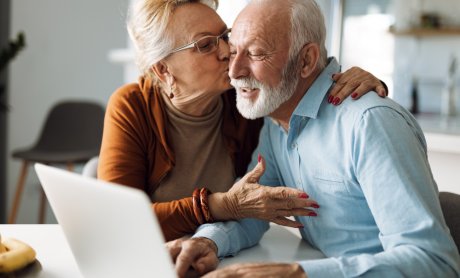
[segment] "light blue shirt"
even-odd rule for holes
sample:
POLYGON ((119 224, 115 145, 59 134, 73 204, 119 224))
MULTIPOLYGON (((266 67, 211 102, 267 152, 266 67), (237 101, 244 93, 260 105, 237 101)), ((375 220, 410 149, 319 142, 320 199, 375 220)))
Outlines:
MULTIPOLYGON (((257 162, 257 153, 261 154, 266 159, 266 170, 259 184, 274 186, 283 185, 303 190, 320 205, 317 217, 296 217, 305 226, 301 231, 302 238, 323 252, 329 258, 299 262, 309 277, 460 277, 460 257, 443 218, 438 198, 438 191, 427 160, 426 142, 419 126, 410 113, 389 98, 382 99, 374 93, 366 94, 358 102, 348 98, 338 107, 328 104, 326 96, 332 84, 331 75, 341 69, 336 60, 332 59, 299 103, 290 120, 289 133, 267 117, 262 130, 259 145, 253 156, 252 169, 257 162)), ((252 219, 202 225, 194 236, 211 238, 218 245, 218 257, 233 255, 240 250, 256 244, 268 228, 267 222, 252 219)))

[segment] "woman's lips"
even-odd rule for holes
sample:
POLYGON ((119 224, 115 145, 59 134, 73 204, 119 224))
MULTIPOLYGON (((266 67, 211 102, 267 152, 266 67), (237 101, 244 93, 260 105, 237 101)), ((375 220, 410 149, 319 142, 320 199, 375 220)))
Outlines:
POLYGON ((252 99, 256 97, 259 92, 259 89, 257 88, 248 88, 242 87, 238 89, 238 93, 244 98, 252 99))

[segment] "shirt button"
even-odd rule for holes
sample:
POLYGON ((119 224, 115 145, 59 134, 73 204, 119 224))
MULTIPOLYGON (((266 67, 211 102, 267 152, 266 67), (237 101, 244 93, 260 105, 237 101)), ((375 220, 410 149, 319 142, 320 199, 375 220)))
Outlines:
POLYGON ((297 147, 297 144, 295 143, 293 143, 292 146, 293 149, 297 147))

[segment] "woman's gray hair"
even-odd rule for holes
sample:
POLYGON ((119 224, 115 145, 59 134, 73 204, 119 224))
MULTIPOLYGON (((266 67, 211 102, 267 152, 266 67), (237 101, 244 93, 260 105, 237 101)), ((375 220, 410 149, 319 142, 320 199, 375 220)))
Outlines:
POLYGON ((171 31, 167 28, 171 20, 172 15, 175 9, 179 6, 190 3, 202 3, 216 10, 218 5, 218 0, 139 0, 130 8, 128 18, 127 27, 129 35, 136 49, 136 63, 140 71, 144 74, 156 79, 150 68, 169 55, 174 46, 174 40, 171 31))
POLYGON ((326 34, 326 29, 323 15, 319 6, 314 0, 291 0, 291 34, 290 32, 291 40, 290 52, 289 54, 291 59, 298 55, 300 51, 306 43, 314 42, 318 44, 320 48, 320 55, 318 63, 318 67, 320 70, 324 69, 327 63, 327 51, 325 46, 326 34))

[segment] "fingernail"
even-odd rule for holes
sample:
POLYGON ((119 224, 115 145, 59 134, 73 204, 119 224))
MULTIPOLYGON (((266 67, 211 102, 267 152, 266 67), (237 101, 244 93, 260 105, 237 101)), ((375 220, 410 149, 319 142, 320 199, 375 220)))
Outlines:
POLYGON ((310 197, 305 193, 300 193, 299 195, 299 199, 300 198, 308 199, 310 197))
POLYGON ((320 206, 317 204, 312 204, 311 207, 315 208, 319 208, 320 206))
POLYGON ((258 162, 260 163, 262 158, 259 152, 258 157, 258 162))
POLYGON ((333 102, 334 105, 338 105, 340 101, 340 98, 338 97, 336 97, 333 102))
POLYGON ((357 93, 353 93, 351 96, 353 99, 357 97, 359 95, 357 93))
POLYGON ((317 213, 315 212, 311 212, 307 215, 310 216, 317 216, 317 213))
POLYGON ((332 79, 335 79, 336 74, 332 74, 332 79))
POLYGON ((333 96, 329 96, 328 99, 328 103, 332 103, 332 102, 334 98, 333 96))

